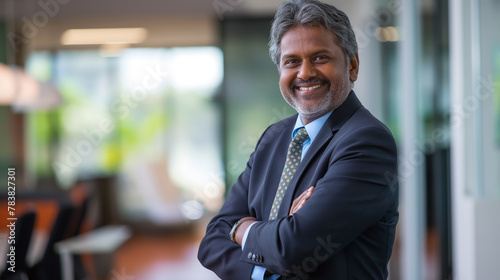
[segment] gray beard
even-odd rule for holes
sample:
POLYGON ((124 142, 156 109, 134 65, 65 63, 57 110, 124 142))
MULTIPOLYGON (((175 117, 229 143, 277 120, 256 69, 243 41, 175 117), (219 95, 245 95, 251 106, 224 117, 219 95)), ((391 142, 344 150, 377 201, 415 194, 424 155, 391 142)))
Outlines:
POLYGON ((318 118, 331 111, 334 109, 332 104, 336 103, 335 102, 335 97, 333 93, 329 90, 326 95, 324 95, 320 103, 319 103, 314 106, 307 107, 305 106, 301 106, 297 101, 296 96, 289 96, 289 98, 285 98, 288 104, 297 111, 299 115, 309 119, 313 119, 318 118))
MULTIPOLYGON (((351 82, 349 79, 349 69, 350 68, 346 67, 347 74, 344 80, 339 83, 331 84, 326 94, 323 95, 321 102, 311 107, 300 106, 294 94, 287 95, 287 97, 283 94, 283 90, 280 85, 280 90, 284 98, 288 104, 298 112, 300 116, 310 119, 314 119, 318 118, 335 109, 341 105, 345 100, 349 94, 353 87, 351 82)), ((291 88, 292 92, 293 94, 293 88, 291 88)))
MULTIPOLYGON (((298 112, 300 116, 310 119, 314 119, 318 118, 335 109, 343 103, 347 97, 350 92, 351 85, 350 81, 345 85, 334 85, 335 92, 340 92, 340 94, 335 94, 332 90, 332 84, 326 93, 322 96, 322 100, 314 106, 301 106, 294 95, 289 95, 286 97, 282 94, 287 103, 298 112)), ((283 94, 283 89, 280 88, 280 89, 283 94)))

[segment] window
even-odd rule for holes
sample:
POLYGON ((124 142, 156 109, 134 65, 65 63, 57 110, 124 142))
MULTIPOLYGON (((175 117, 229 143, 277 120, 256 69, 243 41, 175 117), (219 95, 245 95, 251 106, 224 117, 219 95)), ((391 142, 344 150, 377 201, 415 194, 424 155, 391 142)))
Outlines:
POLYGON ((220 116, 218 105, 214 100, 223 77, 222 52, 216 47, 188 47, 164 49, 125 49, 116 57, 105 57, 97 50, 59 51, 54 53, 44 52, 35 52, 28 58, 27 69, 31 74, 41 80, 51 80, 60 90, 64 100, 56 110, 30 113, 27 122, 29 139, 28 158, 30 174, 36 179, 55 177, 62 188, 69 188, 76 180, 106 176, 117 176, 117 194, 122 214, 129 219, 147 219, 160 224, 201 217, 203 209, 216 210, 220 207, 225 186, 222 159, 220 116))

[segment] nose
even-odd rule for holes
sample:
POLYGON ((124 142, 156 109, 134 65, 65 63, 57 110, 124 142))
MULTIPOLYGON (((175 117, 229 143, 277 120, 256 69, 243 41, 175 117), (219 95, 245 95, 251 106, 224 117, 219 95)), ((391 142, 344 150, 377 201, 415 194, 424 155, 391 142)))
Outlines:
POLYGON ((304 61, 300 67, 299 70, 297 77, 303 80, 309 80, 317 76, 317 71, 314 64, 309 61, 304 61))

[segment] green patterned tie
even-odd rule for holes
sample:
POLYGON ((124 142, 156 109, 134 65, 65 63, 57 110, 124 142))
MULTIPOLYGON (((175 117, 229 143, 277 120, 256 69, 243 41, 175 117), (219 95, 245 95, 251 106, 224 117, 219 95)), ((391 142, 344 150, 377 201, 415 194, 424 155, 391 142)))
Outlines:
POLYGON ((290 182, 300 163, 301 159, 303 144, 309 137, 305 128, 301 127, 297 132, 295 136, 289 146, 287 156, 286 162, 282 173, 280 183, 273 202, 272 207, 269 218, 270 221, 276 219, 277 215, 285 193, 290 182))

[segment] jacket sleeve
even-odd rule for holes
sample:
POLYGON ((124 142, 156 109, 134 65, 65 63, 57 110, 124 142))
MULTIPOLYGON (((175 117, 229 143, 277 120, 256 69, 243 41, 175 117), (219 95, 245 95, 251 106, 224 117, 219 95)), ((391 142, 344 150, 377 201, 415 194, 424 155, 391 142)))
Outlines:
POLYGON ((306 261, 312 261, 320 265, 336 254, 378 221, 393 207, 397 196, 397 187, 392 179, 397 173, 397 152, 393 137, 385 127, 379 126, 358 127, 341 136, 329 159, 325 175, 316 183, 314 192, 303 208, 293 215, 271 221, 257 222, 250 230, 241 259, 242 261, 265 267, 270 271, 282 275, 293 275, 296 268, 306 261), (249 254, 255 254, 262 256, 260 264, 245 256, 249 254))
MULTIPOLYGON (((245 170, 239 177, 236 183, 232 188, 220 211, 210 222, 207 227, 206 234, 201 242, 198 253, 198 258, 202 265, 216 273, 222 279, 250 279, 254 265, 240 261, 242 250, 241 246, 235 243, 230 240, 229 233, 232 227, 237 221, 243 217, 254 216, 249 212, 248 199, 248 192, 250 175, 251 175, 255 152, 250 157, 245 170)), ((256 152, 263 137, 263 136, 258 140, 256 152)), ((266 130, 263 135, 268 131, 266 130)))

